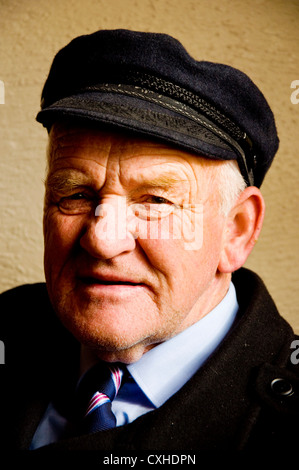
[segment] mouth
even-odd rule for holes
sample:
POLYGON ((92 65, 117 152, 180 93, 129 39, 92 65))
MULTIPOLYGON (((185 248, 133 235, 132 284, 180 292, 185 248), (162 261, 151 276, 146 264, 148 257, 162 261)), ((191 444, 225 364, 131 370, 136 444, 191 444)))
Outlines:
POLYGON ((134 282, 126 280, 113 279, 98 279, 97 277, 89 276, 84 277, 80 277, 79 281, 83 290, 88 296, 92 296, 94 298, 103 298, 116 300, 116 299, 124 301, 129 299, 131 301, 135 298, 137 294, 144 293, 144 290, 148 290, 146 285, 141 283, 134 282))
POLYGON ((100 279, 93 277, 84 277, 80 279, 86 284, 89 285, 94 285, 96 284, 106 286, 113 286, 117 285, 122 286, 139 286, 144 285, 144 284, 132 282, 131 281, 119 280, 112 280, 100 279))
POLYGON ((109 272, 103 273, 98 272, 94 271, 84 272, 79 273, 78 278, 79 281, 88 288, 117 289, 124 289, 142 287, 147 287, 143 280, 132 277, 126 276, 119 274, 109 272))

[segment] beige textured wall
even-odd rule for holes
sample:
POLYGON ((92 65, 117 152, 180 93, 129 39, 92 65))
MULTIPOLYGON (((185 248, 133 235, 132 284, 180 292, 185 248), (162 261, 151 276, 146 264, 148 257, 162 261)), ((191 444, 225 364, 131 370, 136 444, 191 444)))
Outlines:
POLYGON ((151 0, 0 0, 0 77, 5 87, 5 104, 0 104, 0 174, 1 182, 0 215, 1 219, 0 248, 0 291, 21 283, 43 281, 42 205, 46 134, 39 124, 35 123, 35 115, 39 107, 40 92, 55 52, 75 36, 104 28, 123 28, 168 33, 177 37, 195 58, 228 63, 248 73, 265 94, 275 113, 281 144, 277 157, 262 188, 267 203, 267 215, 261 237, 246 265, 261 274, 282 313, 299 333, 298 296, 298 205, 299 187, 297 183, 299 172, 298 143, 299 104, 291 104, 291 82, 299 79, 299 0, 151 0))

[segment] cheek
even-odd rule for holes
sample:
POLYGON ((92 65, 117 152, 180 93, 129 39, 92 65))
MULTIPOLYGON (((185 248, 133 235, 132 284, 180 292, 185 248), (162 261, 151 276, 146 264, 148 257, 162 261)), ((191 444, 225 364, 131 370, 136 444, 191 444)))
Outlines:
POLYGON ((174 298, 178 299, 185 290, 191 287, 190 282, 192 282, 196 272, 200 272, 201 260, 201 249, 196 252, 185 249, 183 240, 163 239, 150 239, 144 240, 140 239, 139 244, 144 252, 149 264, 154 271, 159 280, 159 291, 158 295, 161 302, 166 301, 174 298))
POLYGON ((224 222, 220 217, 217 210, 203 211, 203 206, 198 204, 199 208, 196 212, 187 211, 176 213, 172 220, 166 218, 159 223, 155 222, 147 225, 147 236, 143 238, 138 239, 151 263, 160 271, 170 278, 184 278, 184 274, 188 273, 189 277, 196 273, 204 276, 206 271, 211 271, 215 273, 218 263, 222 247, 222 241, 224 222))
POLYGON ((56 267, 63 265, 70 254, 74 249, 80 238, 80 234, 82 231, 82 222, 78 216, 77 218, 64 216, 56 211, 49 210, 44 217, 44 253, 45 269, 46 273, 51 270, 53 271, 56 267))
POLYGON ((224 225, 218 214, 208 213, 206 217, 198 218, 196 226, 192 225, 190 231, 190 225, 182 232, 180 237, 176 240, 170 240, 166 241, 162 240, 157 241, 155 248, 154 256, 159 260, 167 271, 168 277, 173 285, 176 285, 177 291, 193 291, 195 294, 205 288, 213 279, 216 275, 222 248, 223 231, 224 225))

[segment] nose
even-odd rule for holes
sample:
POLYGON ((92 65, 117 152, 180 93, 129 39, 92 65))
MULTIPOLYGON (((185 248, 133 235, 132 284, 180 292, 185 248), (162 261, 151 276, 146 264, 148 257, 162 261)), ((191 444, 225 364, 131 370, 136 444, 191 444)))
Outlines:
POLYGON ((127 222, 125 198, 119 196, 116 200, 100 204, 96 209, 94 215, 90 217, 87 223, 86 228, 80 240, 80 244, 83 249, 89 253, 92 257, 102 259, 111 259, 122 253, 133 251, 136 245, 134 234, 130 232, 127 222))

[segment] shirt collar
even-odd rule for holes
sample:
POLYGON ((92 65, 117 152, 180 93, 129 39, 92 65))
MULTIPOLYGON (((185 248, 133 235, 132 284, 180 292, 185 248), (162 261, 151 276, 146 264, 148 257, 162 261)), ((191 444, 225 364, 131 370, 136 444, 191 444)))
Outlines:
POLYGON ((144 354, 140 360, 127 366, 129 372, 143 392, 153 404, 156 408, 160 406, 183 386, 194 374, 221 342, 230 329, 235 319, 238 309, 238 304, 234 285, 231 282, 229 289, 226 295, 220 303, 209 313, 199 321, 176 336, 160 344, 144 354))

